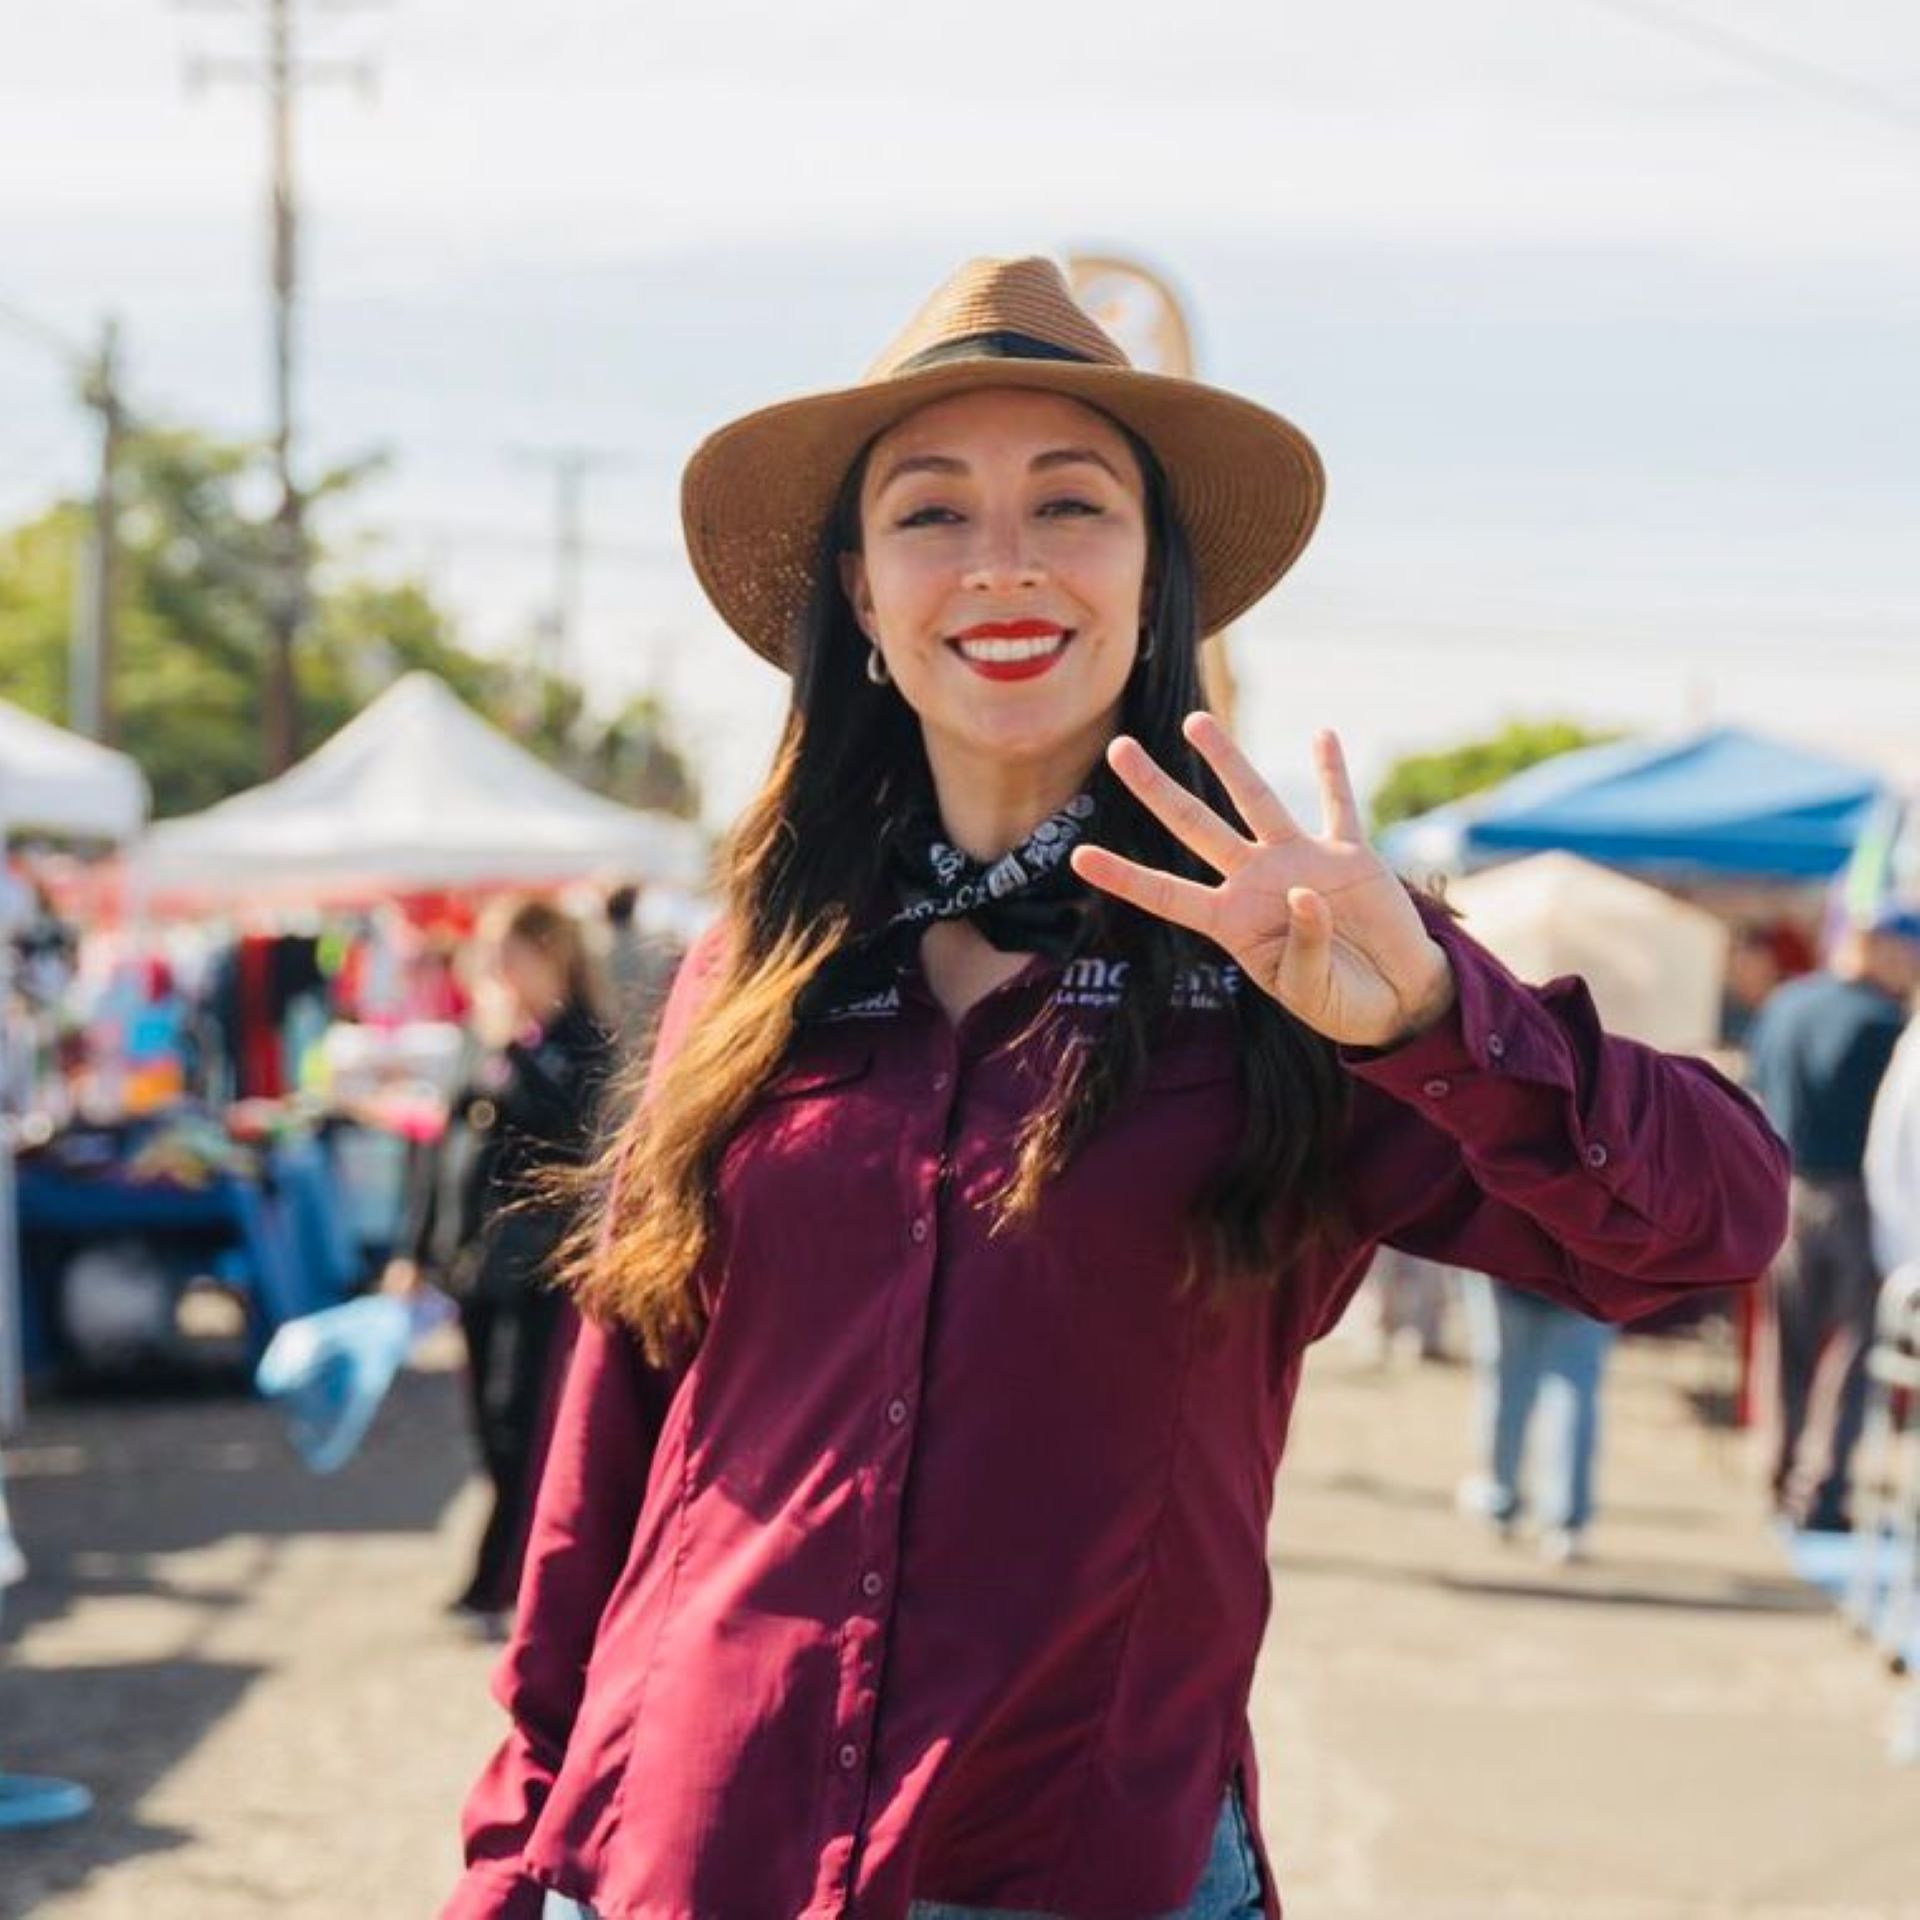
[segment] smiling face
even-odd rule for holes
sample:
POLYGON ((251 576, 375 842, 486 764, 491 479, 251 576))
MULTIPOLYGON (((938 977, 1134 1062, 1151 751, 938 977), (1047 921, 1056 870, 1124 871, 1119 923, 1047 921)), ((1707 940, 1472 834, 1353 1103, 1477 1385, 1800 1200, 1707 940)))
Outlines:
POLYGON ((1082 783, 1117 728, 1122 698, 1139 649, 1148 556, 1143 477, 1125 435, 1099 412, 1056 394, 997 388, 970 393, 924 407, 880 437, 871 451, 860 495, 862 551, 842 557, 842 580, 863 632, 880 650, 891 678, 920 721, 935 778, 944 798, 956 783, 1012 778, 1058 805, 1082 783))

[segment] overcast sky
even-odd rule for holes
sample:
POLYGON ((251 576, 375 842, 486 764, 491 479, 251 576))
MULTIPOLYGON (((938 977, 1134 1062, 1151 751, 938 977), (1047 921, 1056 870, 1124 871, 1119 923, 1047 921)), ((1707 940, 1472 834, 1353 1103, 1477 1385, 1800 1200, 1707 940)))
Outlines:
MULTIPOLYGON (((399 0, 387 10, 313 17, 308 52, 378 65, 375 97, 329 85, 302 99, 299 165, 309 223, 301 393, 309 460, 391 451, 355 521, 390 528, 380 563, 424 572, 486 648, 520 644, 549 589, 549 485, 513 452, 570 443, 610 456, 589 486, 584 657, 608 695, 662 674, 711 766, 716 814, 736 807, 763 767, 782 688, 707 612, 678 552, 674 483, 699 434, 752 404, 853 377, 936 280, 967 254, 1094 246, 1137 251, 1172 275, 1192 303, 1205 374, 1287 412, 1316 437, 1332 478, 1324 529, 1293 576, 1237 636, 1249 743, 1285 781, 1317 723, 1341 726, 1367 773, 1393 753, 1530 713, 1669 727, 1705 715, 1920 762, 1920 11, 1900 0, 1426 0, 1191 0, 1169 8, 909 7, 872 0, 628 2, 624 0, 399 0)), ((185 12, 154 0, 63 0, 13 17, 0 44, 0 298, 82 338, 116 310, 140 404, 227 432, 258 433, 266 418, 262 100, 237 84, 188 94, 186 57, 255 52, 258 15, 185 12)), ((0 520, 30 512, 85 471, 88 431, 49 355, 0 329, 0 520)))

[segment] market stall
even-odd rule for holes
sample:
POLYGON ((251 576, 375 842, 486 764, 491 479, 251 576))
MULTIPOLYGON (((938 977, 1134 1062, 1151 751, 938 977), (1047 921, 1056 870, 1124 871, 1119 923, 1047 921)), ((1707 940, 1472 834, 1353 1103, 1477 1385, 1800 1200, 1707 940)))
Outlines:
MULTIPOLYGON (((124 843, 140 832, 150 799, 144 777, 132 759, 62 729, 0 701, 0 845, 28 832, 108 845, 124 843)), ((13 1173, 14 1115, 8 1113, 5 1143, 0 1146, 0 1434, 17 1425, 23 1410, 22 1325, 19 1260, 13 1173)), ((0 939, 0 1004, 11 1003, 13 947, 11 938, 0 939)), ((0 1058, 0 1088, 12 1090, 16 1081, 0 1058)), ((6 1033, 0 1030, 0 1051, 6 1047, 6 1033)))
MULTIPOLYGON (((432 1133, 434 1099, 458 1067, 456 1014, 423 1012, 416 997, 343 990, 344 975, 330 972, 320 915, 366 922, 349 966, 380 945, 379 924, 405 909, 470 917, 481 895, 638 881, 659 897, 696 894, 706 880, 707 845, 692 822, 621 806, 570 781, 465 706, 436 675, 409 673, 289 773, 194 816, 156 824, 128 860, 128 888, 154 920, 222 920, 233 931, 218 988, 234 1093, 293 1099, 303 1090, 328 1103, 328 1146, 344 1211, 355 1217, 362 1247, 375 1248, 389 1229, 405 1155, 432 1133), (305 995, 305 1027, 282 1049, 279 1030, 305 995), (311 1008, 330 998, 331 1024, 319 1032, 311 1008)), ((392 982, 392 949, 376 965, 392 982)))
MULTIPOLYGON (((109 845, 132 839, 146 817, 149 797, 145 779, 134 761, 0 701, 0 846, 10 847, 15 835, 31 833, 109 845)), ((23 1414, 22 1293, 14 1166, 19 1081, 6 1054, 11 1036, 15 934, 25 917, 23 898, 9 898, 0 931, 0 1099, 7 1107, 0 1115, 0 1437, 12 1431, 23 1414)), ((0 1773, 0 1828, 35 1827, 83 1816, 93 1804, 87 1788, 65 1780, 0 1773)), ((11 1535, 0 1473, 0 1593, 25 1573, 25 1561, 11 1535)), ((9 895, 22 893, 8 874, 9 895)))

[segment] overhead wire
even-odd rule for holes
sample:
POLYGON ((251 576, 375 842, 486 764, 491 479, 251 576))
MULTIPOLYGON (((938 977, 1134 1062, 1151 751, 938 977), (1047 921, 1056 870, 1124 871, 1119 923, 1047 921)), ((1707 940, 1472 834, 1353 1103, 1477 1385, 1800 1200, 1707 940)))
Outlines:
POLYGON ((1910 132, 1920 131, 1920 105, 1850 74, 1835 69, 1664 0, 1583 0, 1583 4, 1628 20, 1652 32, 1728 59, 1790 88, 1866 114, 1910 132))

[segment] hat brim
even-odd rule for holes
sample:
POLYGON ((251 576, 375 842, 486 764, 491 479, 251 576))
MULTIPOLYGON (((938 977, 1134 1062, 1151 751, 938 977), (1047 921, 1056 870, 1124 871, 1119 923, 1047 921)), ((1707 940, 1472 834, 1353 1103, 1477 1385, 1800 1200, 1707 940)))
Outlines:
POLYGON ((692 455, 682 481, 682 517, 689 557, 702 586, 728 626, 762 656, 785 669, 806 612, 827 518, 851 464, 872 439, 923 405, 972 389, 1011 388, 1055 392, 1101 409, 1150 445, 1167 474, 1173 506, 1190 544, 1197 573, 1201 634, 1216 633, 1260 600, 1298 559, 1317 523, 1324 496, 1324 469, 1310 440, 1289 421, 1252 402, 1204 383, 1127 368, 1056 361, 965 359, 879 382, 774 404, 717 429, 692 455))

